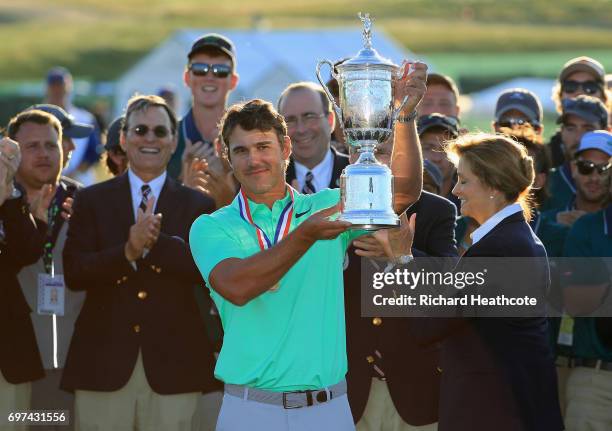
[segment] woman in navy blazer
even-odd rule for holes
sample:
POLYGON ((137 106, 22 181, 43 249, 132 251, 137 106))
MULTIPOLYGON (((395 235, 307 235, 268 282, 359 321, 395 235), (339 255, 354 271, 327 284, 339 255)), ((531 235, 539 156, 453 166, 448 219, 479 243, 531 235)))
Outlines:
MULTIPOLYGON (((439 415, 439 431, 490 431, 555 431, 564 430, 558 401, 556 371, 547 336, 547 318, 539 317, 453 318, 423 318, 411 326, 412 335, 422 344, 441 343, 440 367, 441 373, 439 415)), ((528 224, 530 212, 527 200, 534 177, 533 161, 523 146, 503 135, 473 134, 464 136, 448 144, 447 153, 457 166, 458 180, 453 192, 461 201, 461 214, 474 218, 481 225, 472 234, 473 243, 458 263, 457 270, 466 268, 471 257, 530 258, 520 272, 528 276, 530 284, 546 289, 549 283, 549 271, 544 247, 528 224)), ((392 250, 388 232, 380 231, 375 234, 389 255, 409 255, 410 244, 404 244, 401 250, 392 250)), ((401 228, 405 233, 411 229, 408 224, 401 228)), ((412 231, 407 236, 411 243, 412 231)))

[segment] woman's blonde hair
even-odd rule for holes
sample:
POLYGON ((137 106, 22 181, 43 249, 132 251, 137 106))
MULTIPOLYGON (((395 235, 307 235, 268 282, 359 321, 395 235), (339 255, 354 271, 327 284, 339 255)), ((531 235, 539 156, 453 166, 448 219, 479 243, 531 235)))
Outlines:
POLYGON ((464 135, 446 144, 446 151, 450 160, 456 165, 461 157, 467 162, 471 170, 483 184, 502 193, 508 202, 517 202, 521 204, 526 219, 530 221, 531 213, 530 191, 535 177, 534 164, 525 147, 511 138, 500 134, 475 133, 464 135))

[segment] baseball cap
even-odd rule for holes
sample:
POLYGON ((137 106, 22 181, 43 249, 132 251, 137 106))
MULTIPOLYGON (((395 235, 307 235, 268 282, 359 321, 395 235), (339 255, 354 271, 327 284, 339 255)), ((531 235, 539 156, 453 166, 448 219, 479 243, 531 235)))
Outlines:
POLYGON ((581 95, 574 98, 562 99, 562 113, 557 122, 558 124, 562 123, 567 115, 576 115, 584 119, 589 122, 599 124, 601 128, 606 128, 608 123, 608 112, 604 104, 598 99, 594 97, 585 95, 581 95))
POLYGON ((63 135, 72 138, 84 138, 89 136, 93 132, 94 127, 90 125, 76 122, 73 116, 72 116, 59 106, 48 104, 35 104, 26 109, 26 111, 35 109, 49 113, 58 119, 61 124, 63 135))
POLYGON ((424 169, 426 172, 434 182, 438 188, 441 188, 442 182, 442 174, 440 170, 434 163, 427 159, 424 159, 424 169))
POLYGON ((54 67, 48 71, 46 81, 47 79, 47 84, 65 83, 66 81, 71 79, 72 77, 70 73, 67 69, 63 67, 58 66, 54 67))
POLYGON ((417 126, 418 134, 421 135, 427 131, 434 128, 441 129, 448 132, 453 139, 459 136, 458 125, 458 120, 453 117, 447 116, 437 113, 422 116, 418 119, 417 126))
POLYGON ((567 77, 576 72, 586 72, 594 76, 595 79, 602 83, 605 81, 605 71, 603 65, 595 59, 585 56, 581 56, 572 59, 565 63, 559 76, 559 81, 564 81, 567 77))
POLYGON ((124 120, 124 116, 120 116, 113 120, 113 121, 109 126, 107 130, 106 138, 106 142, 104 148, 108 151, 120 148, 120 133, 124 120))
POLYGON ((235 48, 233 43, 228 38, 216 33, 210 33, 202 36, 194 42, 188 55, 189 59, 198 52, 206 48, 214 48, 218 49, 229 56, 235 67, 235 48))
POLYGON ((578 148, 575 153, 575 156, 584 151, 595 149, 603 152, 612 158, 612 133, 604 130, 596 130, 598 131, 589 132, 585 133, 582 137, 578 148))
POLYGON ((542 106, 537 96, 529 90, 521 88, 514 88, 502 92, 498 98, 495 110, 495 118, 497 122, 504 114, 511 110, 517 110, 527 116, 532 125, 537 126, 541 124, 543 116, 542 106))

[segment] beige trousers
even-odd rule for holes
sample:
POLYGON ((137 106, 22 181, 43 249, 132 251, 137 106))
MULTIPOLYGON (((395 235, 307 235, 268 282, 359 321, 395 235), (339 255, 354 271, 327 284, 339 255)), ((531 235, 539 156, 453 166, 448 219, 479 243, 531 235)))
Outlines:
POLYGON ((401 418, 394 405, 386 382, 373 377, 371 387, 368 399, 363 416, 356 425, 357 431, 437 431, 437 423, 421 426, 415 426, 408 424, 401 418))
POLYGON ((27 425, 11 423, 8 420, 8 415, 12 412, 24 412, 30 410, 31 388, 31 383, 14 384, 8 383, 0 371, 0 431, 27 431, 27 425))
POLYGON ((132 374, 126 385, 117 391, 109 392, 87 391, 76 390, 75 395, 75 431, 191 431, 193 421, 201 394, 197 392, 172 395, 161 395, 154 392, 149 385, 145 373, 142 361, 142 356, 140 352, 132 374))
POLYGON ((584 367, 576 367, 571 370, 567 383, 565 423, 567 431, 612 431, 612 371, 608 371, 584 367))

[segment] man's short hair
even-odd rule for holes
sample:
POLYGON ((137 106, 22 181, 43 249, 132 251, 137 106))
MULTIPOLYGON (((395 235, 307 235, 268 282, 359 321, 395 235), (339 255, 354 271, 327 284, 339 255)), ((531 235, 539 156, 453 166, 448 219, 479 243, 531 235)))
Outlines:
POLYGON ((457 103, 460 95, 458 87, 454 80, 449 76, 437 73, 429 73, 427 77, 426 84, 428 87, 432 85, 440 85, 444 86, 450 90, 454 95, 457 103))
POLYGON ((7 136, 15 141, 21 126, 25 123, 30 122, 41 125, 51 125, 56 131, 58 135, 58 142, 61 143, 62 139, 62 126, 58 119, 54 116, 44 111, 34 109, 21 112, 10 120, 7 127, 7 136))
POLYGON ((283 90, 278 100, 277 106, 277 110, 280 112, 281 111, 280 107, 283 100, 287 95, 293 92, 301 90, 310 90, 319 94, 319 96, 321 99, 323 109, 323 113, 326 115, 330 113, 332 108, 331 103, 322 87, 318 84, 311 82, 300 82, 291 84, 283 90))
POLYGON ((141 111, 139 112, 145 111, 151 107, 160 107, 165 110, 169 118, 171 125, 171 131, 173 135, 176 133, 177 125, 177 119, 175 114, 171 108, 167 104, 165 100, 159 96, 155 95, 135 95, 128 101, 122 129, 127 132, 130 117, 134 112, 141 111))
POLYGON ((272 104, 261 99, 254 99, 247 102, 232 105, 226 112, 219 124, 219 130, 221 130, 221 142, 224 147, 224 151, 228 156, 229 144, 229 139, 234 129, 238 126, 247 131, 258 130, 265 132, 272 130, 276 133, 281 146, 287 133, 287 127, 284 118, 274 108, 272 104))

